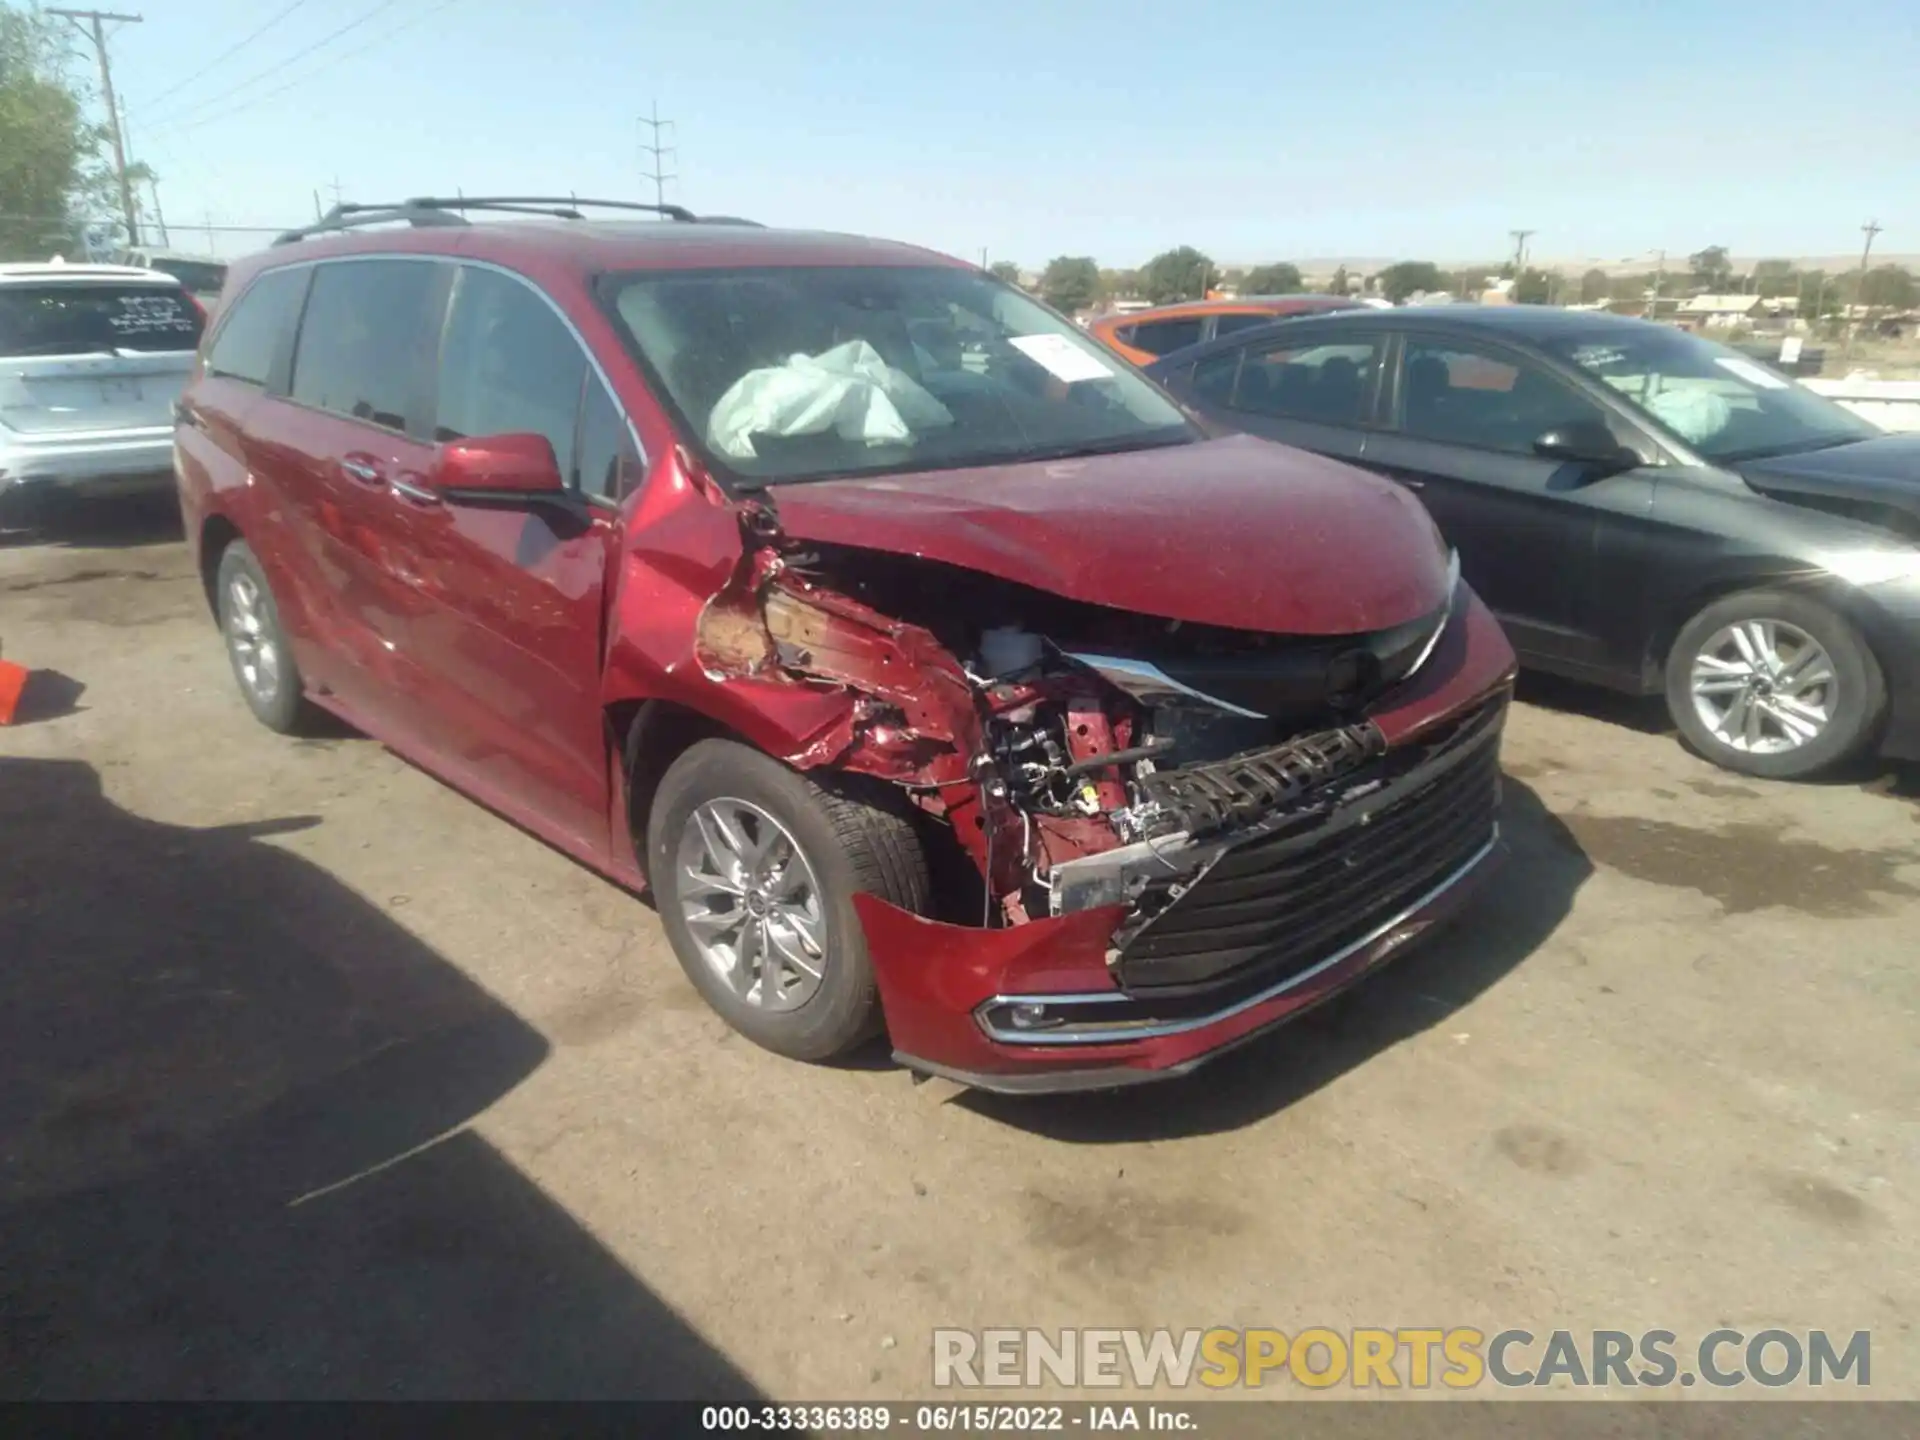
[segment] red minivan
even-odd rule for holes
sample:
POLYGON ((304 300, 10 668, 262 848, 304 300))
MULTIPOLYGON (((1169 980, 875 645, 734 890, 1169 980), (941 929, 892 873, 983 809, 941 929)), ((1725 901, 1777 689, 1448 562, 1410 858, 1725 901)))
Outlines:
POLYGON ((737 1030, 782 1055, 823 1061, 885 1031, 900 1064, 991 1090, 1097 1089, 1179 1073, 1337 992, 1447 914, 1500 853, 1498 751, 1515 656, 1415 499, 1345 465, 1253 438, 1210 438, 1173 401, 1065 319, 972 266, 904 245, 692 217, 589 222, 573 202, 518 199, 348 207, 237 264, 178 415, 176 463, 186 525, 246 703, 276 731, 323 707, 624 886, 649 889, 688 978, 737 1030))

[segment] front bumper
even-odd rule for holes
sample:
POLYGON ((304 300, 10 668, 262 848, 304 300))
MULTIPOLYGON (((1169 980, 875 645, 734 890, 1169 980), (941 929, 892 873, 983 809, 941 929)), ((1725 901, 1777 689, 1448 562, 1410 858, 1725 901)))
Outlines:
MULTIPOLYGON (((905 1067, 991 1092, 1029 1094, 1110 1089, 1187 1075, 1212 1059, 1308 1011, 1352 985, 1390 957, 1437 926, 1461 908, 1504 858, 1505 847, 1496 830, 1473 856, 1417 902, 1372 931, 1301 972, 1209 1014, 1141 1025, 1130 1039, 1084 1044, 1065 1042, 1059 1032, 1035 1032, 1036 1044, 1013 1044, 986 1034, 984 1024, 972 1035, 952 1026, 944 1036, 921 1035, 954 1056, 955 1063, 896 1048, 895 1059, 905 1067)), ((1117 989, 1105 992, 993 996, 984 1004, 1036 1003, 1045 1008, 1127 1001, 1117 989)), ((856 900, 872 945, 877 911, 893 908, 863 895, 856 900)), ((1105 937, 1095 930, 1096 955, 1104 953, 1105 937)), ((912 923, 918 918, 893 910, 893 917, 912 923)), ((978 1011, 964 1018, 968 1026, 978 1024, 978 1011)), ((897 1029, 890 1004, 889 1026, 897 1029)))
POLYGON ((1451 674, 1376 719, 1406 763, 1386 789, 1337 806, 1299 836, 1276 843, 1280 856, 1235 866, 1208 897, 1213 871, 1197 871, 1188 893, 1196 911, 1167 950, 1192 952, 1191 936, 1220 922, 1222 901, 1235 919, 1254 909, 1273 934, 1297 936, 1224 974, 1187 983, 1128 984, 1147 971, 1134 957, 1154 953, 1151 928, 1114 950, 1116 931, 1127 934, 1130 910, 1112 903, 993 931, 929 921, 862 894, 855 897, 899 1063, 975 1087, 1013 1093, 1107 1089, 1179 1075, 1332 997, 1444 920, 1491 874, 1504 851, 1497 824, 1497 756, 1512 666, 1511 649, 1476 601, 1451 641, 1451 674), (1274 878, 1252 901, 1247 900, 1249 873, 1274 878), (1313 918, 1312 939, 1295 921, 1313 918), (1299 893, 1298 906, 1278 900, 1299 893))
POLYGON ((88 494, 165 489, 173 484, 173 432, 170 425, 88 435, 83 432, 42 437, 14 434, 0 436, 0 489, 58 490, 69 493, 88 494))

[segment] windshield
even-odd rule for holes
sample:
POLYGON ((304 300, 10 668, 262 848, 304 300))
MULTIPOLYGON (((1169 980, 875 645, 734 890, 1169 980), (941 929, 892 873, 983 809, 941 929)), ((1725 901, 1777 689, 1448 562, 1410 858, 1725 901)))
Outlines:
POLYGON ((0 358, 128 352, 171 352, 196 350, 201 336, 202 320, 183 290, 158 285, 82 284, 66 282, 43 285, 8 285, 0 288, 0 358))
POLYGON ((1547 349, 1575 363, 1609 385, 1708 460, 1729 462, 1821 448, 1879 434, 1874 426, 1836 404, 1792 382, 1739 352, 1678 330, 1656 327, 1632 334, 1556 338, 1545 343, 1547 349))
POLYGON ((748 487, 848 475, 1001 463, 1183 443, 1198 437, 1169 399, 1105 349, 1020 292, 980 274, 955 268, 782 267, 752 270, 655 272, 618 278, 613 308, 691 435, 717 465, 748 487))

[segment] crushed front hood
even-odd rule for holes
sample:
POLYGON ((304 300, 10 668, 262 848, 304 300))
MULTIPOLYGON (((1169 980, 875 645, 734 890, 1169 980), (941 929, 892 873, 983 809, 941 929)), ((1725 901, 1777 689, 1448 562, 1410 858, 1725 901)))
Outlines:
POLYGON ((1201 624, 1285 634, 1338 635, 1378 631, 1429 615, 1447 599, 1447 564, 1419 502, 1383 480, 1328 459, 1249 437, 1233 437, 1189 445, 1062 461, 778 486, 767 491, 782 529, 792 538, 930 558, 1092 604, 1201 624))

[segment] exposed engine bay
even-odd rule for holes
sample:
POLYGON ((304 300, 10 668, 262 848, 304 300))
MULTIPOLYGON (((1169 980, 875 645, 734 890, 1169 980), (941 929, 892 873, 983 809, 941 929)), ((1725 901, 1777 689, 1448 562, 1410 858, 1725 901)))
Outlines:
POLYGON ((1132 906, 1114 952, 1174 898, 1209 857, 1385 783, 1362 774, 1387 748, 1367 706, 1422 666, 1448 625, 1452 603, 1397 629, 1357 636, 1286 636, 1205 626, 1093 606, 934 561, 850 548, 792 545, 764 514, 735 576, 702 613, 695 658, 711 677, 845 688, 853 702, 847 717, 788 760, 802 768, 833 766, 899 783, 923 813, 947 823, 985 881, 986 901, 971 923, 1000 926, 1110 903, 1132 906))

